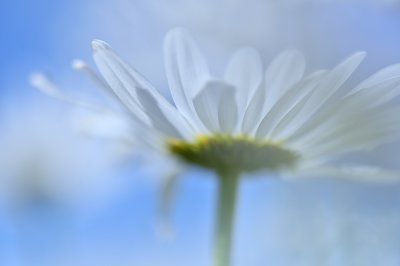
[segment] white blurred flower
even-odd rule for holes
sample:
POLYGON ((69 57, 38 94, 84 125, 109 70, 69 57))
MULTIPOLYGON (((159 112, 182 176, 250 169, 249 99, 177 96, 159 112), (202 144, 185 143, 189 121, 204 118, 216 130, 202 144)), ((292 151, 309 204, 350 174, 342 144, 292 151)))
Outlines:
POLYGON ((47 105, 43 102, 33 103, 24 103, 22 108, 11 107, 7 110, 3 109, 5 116, 1 117, 2 121, 0 133, 0 167, 1 197, 4 203, 16 208, 48 202, 67 206, 88 203, 97 197, 102 197, 111 192, 113 186, 117 183, 110 176, 108 170, 110 166, 108 158, 102 155, 101 150, 93 144, 79 138, 67 129, 62 113, 59 109, 47 105))
POLYGON ((232 58, 223 79, 213 78, 209 73, 207 65, 193 41, 184 31, 178 29, 170 32, 166 37, 165 46, 166 69, 172 96, 176 107, 164 99, 151 85, 148 81, 118 57, 107 44, 101 41, 94 41, 93 45, 95 62, 112 90, 131 113, 144 132, 149 146, 178 158, 188 163, 210 168, 217 171, 250 172, 260 170, 268 170, 288 177, 313 176, 333 176, 371 180, 397 179, 397 174, 374 167, 338 165, 332 161, 344 154, 371 149, 399 138, 398 108, 388 103, 399 94, 400 80, 398 76, 400 70, 398 65, 387 67, 364 81, 350 91, 346 91, 345 82, 365 57, 365 53, 356 53, 331 70, 321 70, 304 77, 305 63, 302 55, 294 51, 284 52, 274 60, 263 75, 262 64, 257 52, 249 47, 239 50, 232 58))

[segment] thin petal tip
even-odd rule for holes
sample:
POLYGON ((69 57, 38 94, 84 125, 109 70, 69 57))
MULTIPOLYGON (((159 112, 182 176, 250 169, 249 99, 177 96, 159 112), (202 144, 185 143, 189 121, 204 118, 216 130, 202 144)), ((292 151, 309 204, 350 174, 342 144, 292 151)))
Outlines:
POLYGON ((110 49, 110 45, 104 41, 96 39, 94 39, 91 44, 92 45, 92 49, 96 51, 97 50, 99 50, 110 49))
POLYGON ((36 87, 40 87, 47 79, 43 73, 39 72, 34 72, 30 74, 29 78, 29 82, 32 86, 36 87))
POLYGON ((367 56, 367 52, 365 51, 360 51, 356 52, 352 55, 355 57, 360 57, 358 58, 363 59, 367 56))
POLYGON ((175 40, 180 39, 178 40, 189 38, 191 37, 191 35, 187 29, 180 27, 176 27, 178 28, 174 28, 168 31, 166 35, 165 40, 175 40))
POLYGON ((169 35, 172 34, 186 34, 188 33, 187 29, 186 29, 182 27, 175 27, 177 28, 170 29, 167 34, 169 35))
POLYGON ((88 65, 82 60, 78 59, 74 59, 71 64, 73 69, 79 70, 84 68, 88 65))

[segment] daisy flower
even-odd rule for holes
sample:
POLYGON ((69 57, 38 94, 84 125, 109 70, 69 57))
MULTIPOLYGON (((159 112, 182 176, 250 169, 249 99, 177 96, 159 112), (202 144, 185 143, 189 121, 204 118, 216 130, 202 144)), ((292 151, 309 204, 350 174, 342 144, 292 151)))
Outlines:
POLYGON ((204 59, 190 36, 183 30, 178 29, 170 32, 165 39, 165 59, 167 76, 175 106, 168 102, 147 80, 115 54, 105 42, 97 40, 93 42, 94 60, 112 91, 131 112, 136 122, 148 130, 151 140, 150 145, 173 155, 185 162, 212 169, 220 173, 226 171, 239 173, 267 170, 286 177, 328 175, 371 179, 380 177, 385 178, 396 177, 389 172, 366 166, 339 166, 331 162, 339 156, 347 153, 368 150, 397 139, 399 127, 396 114, 399 108, 388 103, 400 93, 400 65, 393 65, 379 71, 349 91, 344 84, 365 57, 363 52, 355 53, 331 70, 320 70, 304 76, 305 62, 303 57, 298 51, 286 51, 275 58, 264 73, 259 53, 251 48, 244 48, 236 52, 231 59, 223 78, 212 78, 204 59))
MULTIPOLYGON (((346 82, 365 56, 362 52, 356 53, 331 70, 319 70, 305 75, 305 60, 298 51, 286 51, 276 57, 264 71, 260 56, 254 48, 242 48, 233 55, 222 78, 216 78, 211 75, 205 60, 193 40, 184 30, 177 29, 169 32, 165 40, 165 59, 167 76, 174 104, 168 101, 141 75, 116 55, 107 43, 97 40, 93 42, 94 59, 104 79, 99 76, 82 61, 75 61, 74 67, 88 74, 125 107, 125 113, 94 104, 90 104, 64 94, 44 76, 37 75, 32 79, 35 86, 48 94, 95 111, 96 120, 104 124, 104 116, 119 120, 124 126, 106 132, 117 133, 115 138, 131 144, 141 142, 147 145, 155 162, 166 161, 163 167, 175 169, 175 176, 187 165, 195 165, 213 170, 219 175, 220 189, 215 260, 216 265, 229 265, 230 247, 237 186, 241 174, 263 171, 286 178, 330 176, 374 181, 397 180, 397 174, 377 167, 340 165, 335 161, 343 155, 354 152, 367 151, 398 138, 399 128, 396 114, 399 108, 390 103, 399 94, 400 78, 400 65, 394 65, 381 70, 350 90, 346 82)), ((170 197, 171 182, 166 182, 164 194, 170 197)))
POLYGON ((398 108, 390 103, 400 92, 400 65, 393 65, 379 71, 350 90, 345 83, 364 58, 366 53, 357 52, 330 70, 319 70, 305 75, 305 60, 298 51, 286 51, 275 58, 264 72, 261 60, 257 51, 251 48, 240 49, 232 57, 222 78, 216 78, 211 75, 206 62, 192 38, 183 29, 175 29, 167 34, 164 45, 166 72, 174 105, 168 101, 140 74, 120 58, 105 41, 93 40, 93 58, 112 92, 131 113, 136 122, 146 129, 148 144, 187 164, 208 168, 219 175, 220 189, 215 260, 216 265, 229 265, 229 256, 236 190, 240 174, 264 170, 286 178, 332 176, 344 178, 357 178, 367 180, 397 180, 398 174, 375 167, 339 165, 334 160, 345 154, 368 150, 397 139, 399 135, 398 108))

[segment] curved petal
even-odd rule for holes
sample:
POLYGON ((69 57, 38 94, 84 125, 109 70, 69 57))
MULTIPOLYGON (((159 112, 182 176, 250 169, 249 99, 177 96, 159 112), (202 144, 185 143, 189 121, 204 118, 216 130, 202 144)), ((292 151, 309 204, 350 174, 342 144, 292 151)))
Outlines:
POLYGON ((233 85, 237 88, 237 98, 238 108, 242 114, 247 107, 247 106, 251 98, 254 94, 257 88, 259 87, 263 77, 263 72, 261 59, 260 55, 256 49, 250 48, 242 48, 235 53, 228 64, 224 77, 227 82, 233 85))
POLYGON ((261 118, 261 113, 263 109, 265 102, 265 98, 266 94, 265 90, 262 85, 256 90, 256 91, 251 100, 244 114, 244 116, 242 122, 241 129, 243 133, 252 133, 256 128, 261 118))
POLYGON ((331 105, 337 103, 337 99, 332 96, 339 91, 343 84, 355 70, 365 57, 366 53, 362 52, 354 54, 348 58, 326 74, 325 77, 313 91, 304 107, 299 111, 296 117, 293 121, 298 127, 293 129, 290 138, 296 139, 305 134, 310 130, 314 115, 321 109, 327 110, 331 105))
POLYGON ((354 131, 358 132, 362 129, 357 125, 363 120, 365 125, 369 125, 368 132, 375 132, 384 128, 388 125, 393 125, 394 121, 388 122, 387 119, 397 112, 388 108, 383 105, 400 94, 400 77, 394 78, 385 80, 378 85, 372 86, 375 88, 367 88, 354 94, 348 96, 344 98, 335 105, 333 105, 322 112, 319 112, 317 117, 307 126, 309 129, 305 135, 299 140, 303 142, 311 143, 321 142, 325 143, 335 136, 341 135, 341 139, 354 131), (371 126, 372 117, 378 117, 375 121, 387 123, 379 126, 375 125, 371 126), (380 113, 387 108, 388 112, 380 113))
POLYGON ((207 64, 194 41, 186 31, 182 29, 174 29, 167 34, 164 43, 164 51, 166 74, 173 99, 177 107, 186 118, 193 121, 194 110, 192 100, 198 93, 204 80, 210 77, 207 64))
POLYGON ((105 92, 118 102, 121 102, 117 96, 104 79, 93 69, 85 62, 84 61, 79 59, 75 59, 72 63, 72 68, 86 75, 86 76, 97 84, 98 84, 100 88, 104 89, 105 92))
POLYGON ((301 146, 308 147, 307 152, 308 156, 312 156, 316 158, 331 157, 350 152, 373 149, 380 145, 396 140, 398 138, 400 131, 400 119, 398 118, 399 108, 388 108, 380 111, 372 110, 364 114, 347 118, 344 118, 336 123, 330 124, 331 128, 326 130, 325 134, 319 137, 316 136, 303 143, 301 146))
POLYGON ((290 87, 302 79, 304 74, 305 68, 305 59, 303 55, 299 52, 294 50, 290 50, 282 53, 275 58, 268 67, 265 74, 265 84, 267 92, 267 104, 271 105, 277 101, 290 87))
POLYGON ((399 77, 400 75, 400 64, 394 64, 396 65, 392 65, 380 70, 363 81, 353 89, 350 91, 349 95, 355 94, 359 91, 373 87, 378 85, 387 80, 391 79, 395 77, 399 77))
POLYGON ((267 135, 271 137, 279 123, 282 128, 283 118, 290 119, 284 124, 288 125, 290 120, 292 120, 285 116, 288 115, 292 118, 302 109, 308 100, 312 91, 316 88, 323 78, 325 72, 320 71, 318 75, 316 73, 309 78, 305 79, 293 86, 285 92, 281 98, 276 102, 270 110, 265 116, 257 129, 256 136, 261 138, 267 135), (291 112, 292 110, 296 110, 296 113, 291 112))
POLYGON ((235 88, 222 81, 214 80, 206 83, 203 88, 195 98, 194 103, 195 108, 199 117, 207 128, 211 131, 216 132, 222 131, 223 132, 231 132, 235 129, 237 122, 237 108, 235 98, 235 88))
POLYGON ((140 119, 145 115, 149 117, 153 126, 165 134, 175 137, 191 138, 193 132, 191 128, 177 110, 158 93, 147 80, 118 57, 105 42, 99 41, 93 41, 93 57, 99 69, 103 76, 115 93, 126 106, 131 109, 134 114, 140 119))
MULTIPOLYGON (((400 95, 400 76, 395 77, 386 79, 376 84, 371 87, 365 88, 343 98, 332 105, 319 111, 316 116, 305 125, 303 125, 302 131, 298 133, 294 139, 298 143, 307 147, 321 143, 326 144, 332 141, 332 138, 339 136, 343 139, 353 133, 360 134, 370 134, 379 130, 380 132, 377 136, 379 140, 385 139, 378 136, 383 133, 381 130, 394 125, 399 121, 386 121, 390 118, 391 119, 397 112, 388 106, 384 106, 387 102, 400 95), (375 121, 381 123, 379 126, 375 124, 371 125, 372 121, 375 116, 375 121), (361 120, 364 123, 363 128, 359 127, 361 120), (366 125, 368 128, 364 129, 366 125)), ((366 147, 370 145, 363 145, 366 147)))
POLYGON ((303 55, 296 51, 286 51, 275 57, 266 70, 264 80, 261 85, 256 91, 249 101, 249 103, 244 115, 242 129, 245 132, 249 133, 255 131, 261 120, 288 89, 301 80, 304 74, 305 66, 305 60, 303 55))
POLYGON ((67 103, 75 105, 92 111, 99 112, 106 111, 108 108, 99 104, 90 102, 83 99, 84 97, 81 95, 71 95, 64 91, 55 84, 45 75, 41 73, 37 72, 30 75, 30 84, 41 92, 49 96, 67 103))
POLYGON ((173 238, 174 234, 174 228, 172 224, 171 217, 172 210, 174 206, 176 196, 178 188, 181 182, 180 177, 183 171, 182 166, 173 165, 172 169, 168 169, 163 181, 161 185, 161 189, 159 203, 159 227, 158 229, 160 237, 164 239, 169 239, 173 238))

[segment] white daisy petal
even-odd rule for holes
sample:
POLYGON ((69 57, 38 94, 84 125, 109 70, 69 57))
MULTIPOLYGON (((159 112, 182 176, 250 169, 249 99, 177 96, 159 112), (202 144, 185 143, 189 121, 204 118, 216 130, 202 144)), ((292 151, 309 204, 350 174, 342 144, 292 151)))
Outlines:
MULTIPOLYGON (((400 94, 400 77, 395 77, 387 79, 374 86, 360 90, 353 94, 345 97, 341 100, 330 106, 326 107, 318 113, 313 119, 303 126, 303 130, 296 135, 295 142, 300 142, 304 146, 317 145, 314 143, 326 143, 340 135, 343 140, 344 135, 348 134, 352 134, 362 129, 358 126, 361 120, 365 119, 368 127, 367 132, 383 127, 381 126, 369 126, 374 120, 370 118, 377 115, 376 107, 380 106, 392 99, 400 94)), ((388 115, 382 115, 383 119, 388 115)), ((383 121, 380 118, 375 121, 383 121)))
POLYGON ((203 82, 210 77, 207 64, 196 45, 190 36, 185 30, 180 29, 176 29, 169 32, 166 37, 164 43, 164 52, 167 77, 173 99, 177 107, 184 116, 189 119, 193 120, 193 105, 192 100, 199 91, 203 82))
POLYGON ((243 133, 252 133, 256 128, 261 118, 261 109, 262 111, 265 104, 266 94, 266 92, 262 83, 256 91, 251 100, 244 114, 244 116, 242 122, 242 127, 241 129, 243 133))
POLYGON ((80 72, 85 75, 95 83, 99 85, 99 87, 109 95, 113 98, 112 99, 118 103, 122 103, 123 104, 120 99, 115 93, 113 90, 107 83, 102 76, 101 76, 84 61, 80 59, 74 59, 72 62, 72 68, 80 72))
POLYGON ((225 73, 224 78, 227 82, 234 85, 237 89, 237 97, 238 107, 241 108, 240 113, 243 113, 255 91, 259 87, 263 77, 263 74, 261 58, 257 50, 250 48, 242 48, 235 53, 232 57, 229 63, 225 73))
POLYGON ((296 51, 286 51, 276 57, 271 63, 267 69, 265 75, 265 79, 262 86, 258 87, 250 101, 244 115, 242 128, 244 132, 253 132, 256 128, 261 120, 268 112, 280 97, 293 85, 303 77, 305 66, 305 60, 302 54, 296 51))
MULTIPOLYGON (((296 116, 299 111, 303 108, 306 103, 308 99, 309 93, 308 93, 297 102, 291 106, 288 110, 278 122, 277 122, 275 127, 271 128, 268 134, 269 138, 279 140, 283 140, 290 131, 292 125, 295 126, 297 125, 291 123, 291 122, 296 116)), ((262 135, 266 133, 261 134, 262 135)))
POLYGON ((294 127, 291 136, 291 140, 295 139, 301 136, 303 133, 308 131, 310 127, 306 127, 307 123, 306 122, 311 119, 316 112, 322 107, 327 108, 327 101, 340 89, 343 84, 350 76, 364 58, 366 54, 364 52, 360 52, 353 55, 340 64, 335 68, 331 71, 328 72, 324 80, 320 83, 318 87, 314 89, 312 94, 302 110, 298 114, 293 122, 300 126, 297 131, 294 127))
POLYGON ((350 91, 349 95, 351 95, 359 91, 369 88, 373 87, 382 83, 383 81, 397 77, 400 75, 400 64, 396 64, 387 67, 377 72, 362 82, 360 84, 350 91))
MULTIPOLYGON (((376 107, 384 104, 388 102, 399 95, 400 93, 399 87, 400 83, 400 75, 399 75, 388 78, 372 83, 365 83, 369 86, 357 86, 358 89, 347 95, 347 97, 355 102, 363 102, 363 104, 371 105, 369 107, 376 107)), ((400 74, 400 69, 398 73, 400 74)))
POLYGON ((84 97, 80 95, 71 95, 67 93, 60 88, 55 84, 45 75, 41 73, 37 72, 30 75, 30 81, 31 85, 43 93, 47 95, 67 103, 75 105, 92 111, 99 112, 103 112, 109 109, 98 104, 89 102, 82 99, 84 97))
POLYGON ((89 67, 85 61, 78 59, 74 59, 72 62, 72 68, 85 74, 86 75, 95 82, 101 86, 99 87, 106 89, 107 92, 112 92, 112 95, 115 96, 115 95, 111 89, 108 85, 106 81, 100 76, 90 67, 89 67))
POLYGON ((150 118, 154 127, 158 129, 165 134, 172 137, 185 137, 190 138, 191 134, 189 132, 186 136, 181 134, 180 128, 175 124, 172 124, 177 121, 176 113, 170 108, 161 109, 160 103, 153 97, 149 90, 143 89, 138 86, 136 92, 139 101, 146 113, 150 118))
MULTIPOLYGON (((301 100, 294 105, 294 106, 290 108, 290 111, 285 114, 270 134, 271 138, 278 139, 285 139, 289 135, 293 128, 299 127, 294 121, 295 116, 296 117, 298 112, 303 109, 308 99, 309 93, 301 100)), ((321 82, 326 73, 325 69, 320 71, 317 71, 308 76, 309 82, 305 84, 310 88, 308 90, 303 89, 303 90, 311 92, 319 82, 321 82)), ((289 98, 289 94, 288 97, 289 98)))
POLYGON ((265 84, 267 92, 267 104, 271 105, 285 93, 287 89, 299 81, 303 77, 305 69, 305 60, 303 55, 297 51, 286 51, 277 56, 271 63, 267 69, 265 75, 265 84))
POLYGON ((143 138, 144 141, 148 141, 153 144, 156 142, 153 136, 155 132, 149 132, 147 128, 129 118, 129 113, 116 113, 112 108, 95 103, 90 103, 75 96, 70 95, 66 93, 44 75, 40 73, 34 73, 31 77, 31 84, 44 93, 50 96, 72 105, 82 108, 87 109, 90 113, 81 116, 82 120, 77 121, 76 127, 80 132, 88 136, 99 138, 104 138, 105 135, 109 135, 108 139, 113 139, 117 142, 131 142, 130 140, 134 137, 139 137, 138 132, 146 132, 146 138, 143 138), (135 134, 132 134, 131 129, 136 128, 141 130, 135 130, 135 134))
POLYGON ((290 114, 290 117, 294 117, 293 115, 299 111, 299 105, 303 108, 309 98, 310 94, 318 85, 324 77, 325 72, 319 72, 319 75, 314 75, 310 78, 304 80, 293 86, 285 92, 283 96, 275 103, 271 109, 263 119, 257 129, 256 136, 260 138, 266 137, 271 137, 275 128, 288 113, 294 109, 298 111, 290 114))
MULTIPOLYGON (((265 89, 262 84, 257 90, 250 103, 245 113, 243 120, 242 131, 248 133, 255 131, 258 127, 262 119, 260 110, 263 110, 265 103, 265 89)), ((312 73, 306 78, 304 82, 297 84, 287 91, 285 93, 274 105, 277 109, 284 102, 290 106, 294 106, 298 100, 296 97, 299 95, 303 95, 307 92, 314 87, 312 80, 320 82, 321 76, 327 72, 324 70, 320 70, 312 73), (304 85, 306 88, 302 88, 304 85)), ((290 120, 285 123, 291 126, 291 121, 295 117, 291 116, 290 120)), ((262 135, 261 131, 259 135, 262 135)), ((306 103, 302 104, 302 106, 306 103)))
POLYGON ((349 121, 347 125, 340 126, 338 130, 327 133, 325 138, 317 138, 319 140, 303 144, 312 147, 306 152, 309 156, 320 157, 330 157, 352 151, 359 151, 372 150, 378 146, 398 139, 400 132, 400 119, 396 116, 388 114, 375 115, 371 113, 368 115, 355 118, 349 121))
POLYGON ((185 120, 175 108, 171 104, 167 102, 165 98, 158 93, 147 80, 124 62, 114 53, 108 45, 100 41, 93 41, 93 48, 94 52, 93 54, 95 61, 103 75, 111 87, 121 100, 127 103, 141 119, 143 110, 151 120, 153 125, 166 134, 171 136, 189 138, 192 134, 192 130, 185 120))
POLYGON ((180 174, 184 171, 180 167, 176 167, 166 172, 167 173, 161 185, 161 189, 159 207, 159 234, 162 239, 170 240, 174 235, 174 229, 172 223, 171 215, 174 205, 178 187, 180 183, 180 174))
POLYGON ((235 88, 222 81, 214 80, 206 83, 203 88, 194 99, 194 105, 198 115, 208 129, 213 132, 230 132, 235 128, 237 121, 237 109, 235 99, 235 88))
POLYGON ((218 115, 220 127, 223 132, 227 132, 229 133, 233 131, 236 127, 238 120, 238 110, 235 97, 236 95, 234 87, 226 86, 221 90, 221 96, 220 102, 218 108, 218 115))
POLYGON ((39 72, 36 72, 31 74, 30 79, 30 84, 42 92, 52 97, 65 99, 69 99, 70 97, 64 95, 62 91, 45 75, 39 72))
POLYGON ((133 117, 137 117, 139 122, 149 126, 151 124, 150 120, 143 110, 141 109, 139 104, 136 98, 126 89, 124 84, 118 78, 111 67, 106 63, 104 59, 99 56, 94 52, 93 57, 100 72, 109 85, 113 90, 122 103, 133 115, 133 117))

